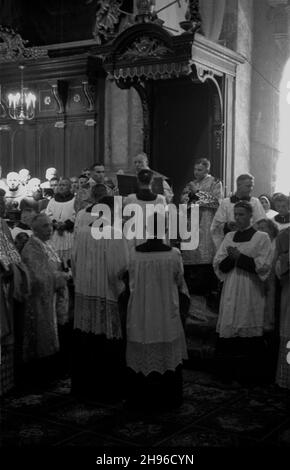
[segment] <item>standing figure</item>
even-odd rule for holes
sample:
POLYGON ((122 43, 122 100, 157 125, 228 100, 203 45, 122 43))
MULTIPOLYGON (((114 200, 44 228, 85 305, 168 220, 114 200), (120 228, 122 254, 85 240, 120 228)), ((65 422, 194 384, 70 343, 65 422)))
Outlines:
POLYGON ((210 231, 210 229, 214 215, 223 197, 222 183, 216 178, 209 174, 210 168, 210 161, 204 157, 195 162, 194 169, 194 179, 185 188, 181 196, 181 203, 185 203, 189 204, 194 203, 199 205, 199 244, 196 250, 186 250, 182 252, 182 255, 185 268, 185 277, 190 293, 202 296, 204 296, 209 300, 212 293, 217 287, 217 280, 213 270, 212 263, 215 253, 215 248, 210 231))
POLYGON ((71 259, 71 255, 73 243, 73 233, 75 217, 74 200, 74 196, 71 192, 71 181, 67 178, 62 178, 59 183, 58 187, 58 191, 55 195, 49 202, 45 211, 53 223, 54 232, 52 237, 52 241, 61 260, 66 268, 68 263, 71 259))
POLYGON ((6 208, 6 212, 7 212, 15 210, 19 210, 19 207, 22 200, 25 196, 25 191, 23 188, 22 184, 20 182, 19 174, 15 172, 11 172, 7 174, 7 183, 8 189, 7 189, 5 194, 6 208))
POLYGON ((6 179, 4 178, 2 178, 2 167, 0 164, 0 188, 1 192, 3 189, 4 193, 4 195, 7 190, 8 189, 6 179))
POLYGON ((266 217, 266 215, 262 205, 258 198, 251 196, 254 186, 254 177, 248 173, 246 174, 239 175, 236 181, 237 187, 236 193, 229 197, 224 198, 221 202, 214 216, 211 229, 212 238, 217 249, 218 249, 226 233, 237 229, 236 228, 234 213, 234 206, 239 200, 251 202, 250 203, 253 209, 252 220, 253 224, 266 217))
MULTIPOLYGON (((159 206, 165 210, 166 206, 166 201, 163 195, 153 193, 152 190, 153 172, 148 169, 141 169, 137 175, 138 189, 137 193, 129 194, 124 200, 124 205, 125 207, 131 204, 136 205, 140 208, 140 212, 136 214, 136 223, 134 226, 137 235, 128 244, 137 245, 146 241, 146 227, 148 214, 147 213, 147 207, 152 206, 157 207, 159 206)), ((125 235, 129 239, 129 232, 131 228, 131 224, 127 229, 127 225, 125 223, 124 229, 125 235)))
POLYGON ((180 314, 179 291, 188 294, 183 277, 183 267, 180 253, 177 248, 172 248, 162 240, 157 238, 157 220, 162 218, 161 214, 153 214, 154 222, 154 239, 150 239, 130 251, 129 279, 130 294, 127 317, 127 344, 126 359, 128 370, 127 397, 129 406, 161 409, 163 407, 170 407, 179 406, 182 402, 182 368, 183 360, 188 358, 185 337, 180 314))
POLYGON ((14 267, 21 265, 21 259, 19 254, 13 243, 9 229, 5 221, 2 217, 4 212, 4 203, 3 198, 0 198, 0 396, 9 391, 14 385, 14 366, 15 358, 14 354, 15 342, 14 328, 13 307, 13 291, 20 287, 16 285, 17 279, 13 277, 14 267))
POLYGON ((58 173, 56 168, 55 168, 52 167, 47 169, 45 175, 46 181, 40 184, 42 185, 40 185, 41 189, 51 188, 50 183, 51 179, 56 178, 58 178, 58 173))
POLYGON ((121 374, 124 363, 124 346, 122 340, 121 318, 119 313, 118 298, 126 287, 121 277, 128 270, 128 249, 127 244, 121 233, 116 231, 113 226, 114 200, 113 196, 105 196, 98 202, 107 207, 111 217, 102 216, 103 229, 109 236, 105 238, 95 238, 93 225, 97 218, 96 212, 98 206, 80 211, 74 245, 72 269, 75 287, 75 306, 73 339, 72 392, 79 396, 86 396, 96 399, 114 398, 120 396, 123 383, 121 374))
POLYGON ((72 194, 74 194, 75 197, 79 188, 79 178, 77 176, 73 176, 70 178, 71 184, 71 190, 72 194))
POLYGON ((276 242, 277 256, 276 273, 280 280, 281 286, 281 296, 280 319, 280 342, 279 355, 276 376, 276 383, 281 387, 290 389, 290 299, 289 264, 290 227, 285 228, 287 229, 281 231, 278 236, 276 242))
POLYGON ((148 157, 146 153, 142 152, 135 156, 133 160, 137 176, 140 171, 145 169, 146 170, 150 170, 153 174, 153 178, 156 177, 161 177, 162 179, 163 189, 165 198, 167 203, 171 202, 173 198, 173 192, 167 181, 166 182, 167 179, 168 178, 154 170, 150 169, 149 164, 148 157))
POLYGON ((25 190, 26 188, 28 183, 31 178, 31 175, 30 170, 26 169, 21 169, 19 172, 19 177, 20 181, 24 188, 25 190))
POLYGON ((31 223, 33 234, 24 247, 22 251, 22 259, 28 270, 31 282, 31 292, 26 303, 24 322, 23 361, 39 368, 39 373, 44 365, 43 372, 45 371, 45 365, 49 366, 49 359, 53 357, 59 350, 59 340, 57 328, 57 313, 56 309, 57 301, 57 293, 66 287, 66 282, 65 275, 60 270, 60 260, 54 248, 50 242, 52 231, 52 224, 48 216, 42 213, 35 216, 31 223))
POLYGON ((105 175, 105 169, 104 165, 98 162, 97 162, 92 165, 91 170, 91 176, 89 180, 89 183, 91 187, 95 185, 96 184, 103 184, 106 186, 108 195, 113 195, 114 193, 111 184, 107 184, 108 180, 108 179, 105 175))
POLYGON ((290 201, 289 197, 281 193, 277 193, 273 198, 274 206, 278 213, 273 217, 273 220, 277 225, 280 231, 290 226, 290 208, 289 201, 290 201))
POLYGON ((277 216, 277 211, 273 210, 272 208, 272 204, 270 196, 266 195, 267 194, 263 194, 259 196, 259 199, 263 207, 266 214, 267 218, 272 219, 276 214, 277 216))
POLYGON ((218 344, 220 351, 225 352, 228 360, 232 360, 235 354, 241 357, 245 362, 240 365, 240 371, 253 379, 257 375, 263 364, 262 350, 263 346, 265 299, 264 282, 270 274, 272 263, 272 251, 271 242, 268 234, 255 230, 251 224, 253 209, 251 204, 247 201, 240 201, 234 205, 234 214, 237 230, 228 233, 224 239, 214 258, 214 268, 218 277, 223 283, 217 326, 217 330, 220 340, 218 344))

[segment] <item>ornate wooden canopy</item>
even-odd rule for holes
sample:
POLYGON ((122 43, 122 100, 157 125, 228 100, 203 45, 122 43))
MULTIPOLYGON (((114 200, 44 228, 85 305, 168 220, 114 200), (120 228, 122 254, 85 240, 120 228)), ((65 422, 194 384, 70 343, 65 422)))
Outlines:
POLYGON ((133 26, 121 33, 113 42, 109 53, 104 60, 104 67, 108 74, 118 82, 135 81, 150 79, 156 79, 175 78, 184 75, 188 75, 191 71, 190 64, 192 45, 194 38, 194 33, 185 33, 178 36, 174 36, 167 31, 162 26, 152 23, 141 23, 133 26))

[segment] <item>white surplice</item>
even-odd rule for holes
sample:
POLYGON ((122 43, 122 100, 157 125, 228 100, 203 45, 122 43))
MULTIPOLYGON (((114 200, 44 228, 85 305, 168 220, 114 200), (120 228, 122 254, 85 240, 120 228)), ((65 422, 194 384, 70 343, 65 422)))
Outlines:
POLYGON ((273 255, 270 238, 266 233, 257 231, 249 241, 243 242, 234 242, 233 239, 236 232, 231 232, 226 235, 220 247, 217 252, 213 263, 216 274, 220 280, 224 282, 222 291, 217 328, 219 335, 224 338, 262 336, 264 329, 265 295, 263 281, 265 281, 269 275, 272 267, 273 255), (230 272, 224 273, 219 269, 219 264, 228 256, 227 247, 235 247, 243 254, 254 259, 256 269, 256 273, 251 273, 235 266, 230 272))
POLYGON ((179 309, 179 299, 178 288, 182 289, 184 285, 182 260, 179 250, 173 247, 170 251, 154 252, 139 252, 134 249, 131 250, 131 256, 129 268, 130 290, 130 295, 127 318, 127 365, 136 372, 140 372, 146 375, 154 371, 162 374, 168 370, 173 370, 187 358, 187 352, 184 332, 181 321, 179 309))

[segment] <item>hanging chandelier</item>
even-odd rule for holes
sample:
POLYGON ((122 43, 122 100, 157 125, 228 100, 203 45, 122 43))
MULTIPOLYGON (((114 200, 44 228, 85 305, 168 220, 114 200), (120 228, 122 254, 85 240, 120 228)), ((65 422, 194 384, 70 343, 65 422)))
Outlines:
POLYGON ((20 91, 13 93, 8 93, 8 101, 7 110, 9 115, 11 119, 18 121, 20 125, 23 125, 25 121, 29 121, 33 119, 35 115, 35 110, 36 98, 35 94, 31 93, 28 89, 24 87, 24 81, 23 76, 24 64, 19 66, 21 77, 21 86, 20 91))

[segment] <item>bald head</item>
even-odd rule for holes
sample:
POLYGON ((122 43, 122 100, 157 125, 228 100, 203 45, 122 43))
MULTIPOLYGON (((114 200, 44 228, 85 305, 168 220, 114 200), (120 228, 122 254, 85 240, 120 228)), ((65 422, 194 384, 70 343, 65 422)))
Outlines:
POLYGON ((49 240, 52 234, 52 223, 49 217, 45 214, 42 213, 37 215, 32 219, 31 223, 31 227, 35 236, 44 242, 49 240))
POLYGON ((52 178, 57 177, 58 177, 58 173, 56 169, 56 168, 51 167, 46 170, 46 172, 45 176, 46 180, 50 181, 52 178))
POLYGON ((142 152, 140 153, 134 157, 133 161, 136 171, 136 173, 140 173, 138 172, 144 169, 148 169, 149 167, 148 162, 149 164, 147 154, 143 152, 142 152))
POLYGON ((7 174, 7 184, 9 188, 10 189, 14 190, 18 188, 20 183, 20 181, 19 174, 15 172, 11 172, 7 174))

